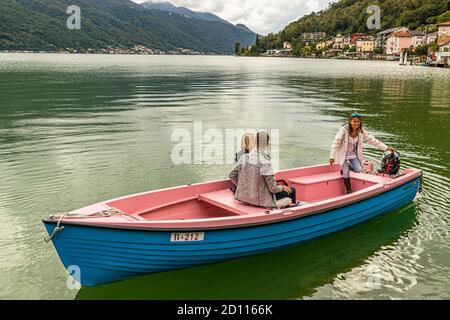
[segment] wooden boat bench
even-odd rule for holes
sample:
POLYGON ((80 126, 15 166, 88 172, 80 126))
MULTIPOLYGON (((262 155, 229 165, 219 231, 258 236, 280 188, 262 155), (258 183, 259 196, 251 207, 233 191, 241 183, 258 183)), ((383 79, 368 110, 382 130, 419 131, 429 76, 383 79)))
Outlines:
MULTIPOLYGON (((306 201, 310 202, 332 197, 334 197, 345 194, 345 188, 343 182, 342 176, 339 171, 306 176, 304 176, 288 179, 288 183, 296 188, 297 192, 297 201, 306 201)), ((381 183, 386 180, 386 177, 361 173, 355 173, 351 172, 350 176, 354 190, 361 189, 374 184, 381 183)))
MULTIPOLYGON (((342 181, 342 177, 339 171, 306 176, 287 179, 288 184, 296 188, 297 192, 297 201, 312 202, 327 198, 334 197, 345 194, 345 189, 342 181)), ((249 205, 234 199, 234 195, 230 189, 223 189, 198 195, 198 200, 203 201, 218 207, 239 215, 254 214, 260 214, 266 211, 266 208, 249 205)), ((381 176, 371 175, 360 173, 351 173, 351 178, 356 189, 383 182, 386 178, 381 176)))
POLYGON ((311 185, 320 182, 328 182, 339 179, 343 179, 339 172, 332 172, 330 173, 318 174, 316 175, 304 176, 288 179, 289 184, 311 185))
POLYGON ((224 209, 240 215, 247 214, 259 214, 264 212, 267 210, 264 208, 245 204, 235 199, 232 191, 228 189, 221 190, 200 194, 198 195, 198 199, 224 209))

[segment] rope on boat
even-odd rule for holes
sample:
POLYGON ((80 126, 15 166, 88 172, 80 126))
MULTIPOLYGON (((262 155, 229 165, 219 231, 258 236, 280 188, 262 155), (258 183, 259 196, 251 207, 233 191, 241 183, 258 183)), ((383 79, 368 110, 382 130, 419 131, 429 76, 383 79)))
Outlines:
POLYGON ((51 241, 56 234, 64 229, 64 226, 60 227, 60 224, 65 215, 66 214, 61 214, 59 220, 58 219, 57 225, 54 229, 51 235, 44 238, 44 241, 47 242, 51 241))
POLYGON ((106 217, 110 217, 117 214, 129 216, 134 217, 115 208, 106 209, 101 211, 87 214, 85 213, 76 213, 66 212, 53 215, 49 217, 50 220, 54 220, 58 219, 58 222, 51 235, 44 238, 44 242, 48 242, 53 239, 55 235, 64 229, 64 226, 60 226, 61 222, 65 217, 72 218, 91 218, 106 217))
POLYGON ((419 193, 422 193, 423 187, 423 173, 421 170, 422 176, 421 174, 420 179, 419 190, 418 188, 419 193))

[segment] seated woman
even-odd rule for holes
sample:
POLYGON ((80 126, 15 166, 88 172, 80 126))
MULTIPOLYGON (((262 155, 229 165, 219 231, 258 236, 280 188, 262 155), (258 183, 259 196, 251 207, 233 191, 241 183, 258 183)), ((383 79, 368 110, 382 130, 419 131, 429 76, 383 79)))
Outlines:
POLYGON ((252 205, 270 208, 278 207, 277 201, 287 197, 291 199, 291 203, 296 204, 295 188, 291 188, 287 186, 278 185, 275 179, 270 156, 266 152, 269 145, 269 135, 265 132, 257 132, 256 139, 257 144, 255 149, 241 157, 236 165, 230 172, 229 177, 236 187, 235 199, 252 205))
POLYGON ((237 163, 241 157, 241 156, 250 152, 255 146, 255 135, 252 133, 246 133, 242 136, 241 141, 241 149, 236 153, 235 158, 235 163, 237 163))
MULTIPOLYGON (((252 133, 246 133, 242 136, 241 141, 241 149, 236 153, 235 158, 235 163, 238 163, 239 159, 244 155, 249 153, 255 146, 255 135, 252 133)), ((233 192, 237 191, 236 190, 236 185, 233 184, 230 189, 233 192)))

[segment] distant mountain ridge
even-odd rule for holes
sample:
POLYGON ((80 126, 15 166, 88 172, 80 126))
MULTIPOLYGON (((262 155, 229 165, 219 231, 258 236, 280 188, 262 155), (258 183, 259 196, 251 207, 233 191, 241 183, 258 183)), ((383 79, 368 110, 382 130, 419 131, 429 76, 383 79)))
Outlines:
MULTIPOLYGON (((179 14, 187 17, 200 19, 202 20, 222 22, 222 23, 234 25, 228 21, 221 18, 213 13, 193 11, 187 8, 183 7, 178 7, 167 1, 161 2, 154 2, 150 0, 140 4, 148 9, 165 11, 179 14)), ((245 25, 240 23, 235 25, 234 26, 244 31, 254 33, 252 30, 245 25)))
POLYGON ((184 7, 178 7, 167 1, 163 2, 146 1, 140 4, 148 9, 153 9, 170 12, 175 13, 189 17, 203 20, 212 21, 217 21, 229 24, 231 23, 221 18, 214 14, 206 12, 196 12, 184 7))
POLYGON ((247 25, 241 24, 236 24, 235 26, 241 29, 246 31, 253 32, 253 31, 246 26, 247 25))
POLYGON ((245 30, 228 23, 190 17, 159 10, 149 10, 139 4, 126 0, 2 0, 0 14, 0 50, 29 50, 56 51, 67 48, 82 49, 94 49, 111 47, 122 48, 131 48, 137 45, 142 45, 149 48, 167 51, 183 48, 205 53, 232 54, 235 42, 247 45, 255 44, 256 34, 249 30, 245 30), (72 5, 78 5, 81 10, 81 30, 69 30, 66 26, 66 21, 69 16, 66 12, 67 8, 72 5))

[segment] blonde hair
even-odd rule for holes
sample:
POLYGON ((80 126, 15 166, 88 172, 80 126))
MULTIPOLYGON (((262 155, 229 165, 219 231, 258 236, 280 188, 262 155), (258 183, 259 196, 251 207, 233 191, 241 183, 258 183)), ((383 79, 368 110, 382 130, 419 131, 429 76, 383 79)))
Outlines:
POLYGON ((255 138, 254 134, 250 133, 246 133, 242 136, 241 141, 241 149, 245 149, 248 153, 251 149, 253 149, 255 145, 255 138))

